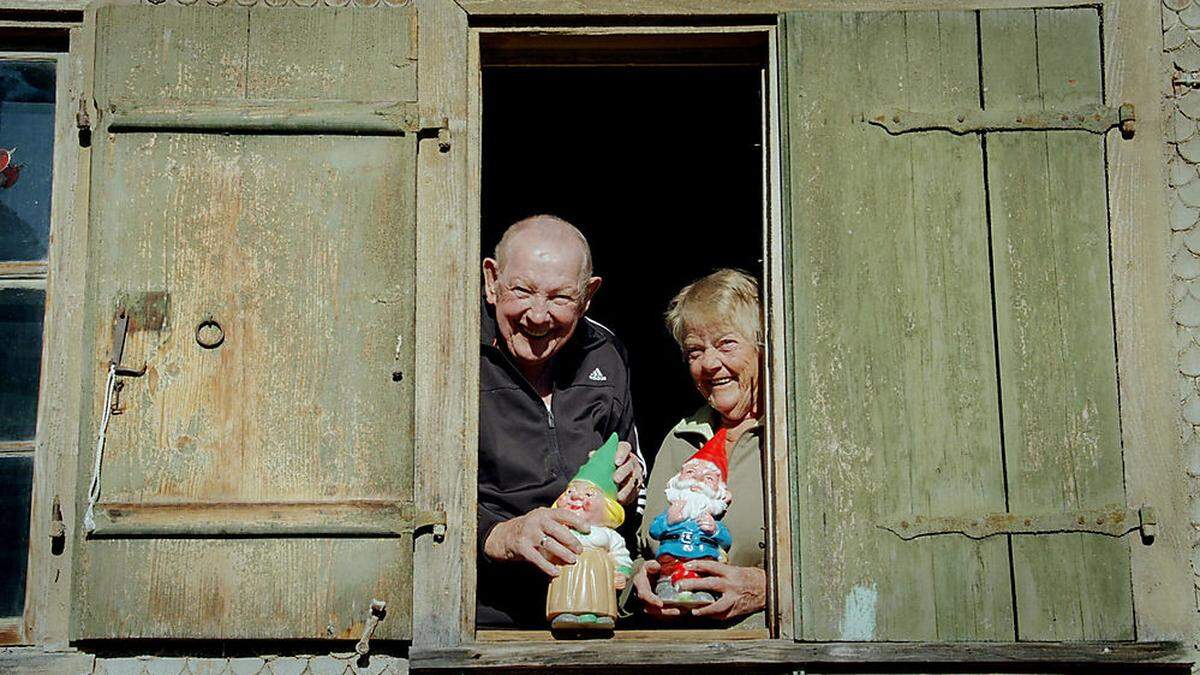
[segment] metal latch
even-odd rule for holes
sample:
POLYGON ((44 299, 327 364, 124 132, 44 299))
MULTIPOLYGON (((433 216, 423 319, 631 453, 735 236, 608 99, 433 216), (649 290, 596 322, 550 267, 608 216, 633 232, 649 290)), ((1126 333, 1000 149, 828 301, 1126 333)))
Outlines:
POLYGON ((1118 537, 1139 529, 1143 543, 1151 545, 1157 533, 1157 520, 1154 508, 1147 505, 1135 510, 1113 505, 1103 509, 1068 512, 1021 515, 1009 513, 996 513, 979 516, 937 516, 907 515, 890 518, 878 523, 877 527, 891 532, 904 540, 938 535, 957 534, 973 539, 982 539, 997 535, 1018 535, 1072 533, 1089 533, 1118 537))
POLYGON ((447 530, 447 520, 445 510, 423 510, 417 512, 413 521, 413 533, 414 539, 422 534, 428 532, 432 534, 435 542, 439 543, 444 541, 447 530))
POLYGON ((82 96, 79 100, 78 110, 76 116, 76 127, 80 130, 90 130, 92 127, 90 116, 87 107, 87 102, 82 96))
POLYGON ((997 110, 965 109, 936 113, 931 113, 897 109, 873 113, 866 116, 865 121, 869 124, 881 127, 893 135, 915 132, 940 130, 959 135, 970 133, 1028 131, 1080 130, 1102 135, 1112 128, 1118 128, 1123 138, 1130 139, 1135 135, 1136 113, 1134 104, 1126 103, 1116 108, 1100 105, 1093 105, 1067 110, 997 110))
POLYGON ((425 138, 436 138, 438 146, 439 152, 445 153, 449 151, 451 147, 451 138, 450 125, 448 117, 443 117, 436 119, 421 118, 417 135, 418 141, 425 138))
POLYGON ((369 641, 378 625, 386 616, 386 602, 378 599, 372 599, 370 606, 370 614, 364 627, 362 635, 355 646, 355 651, 359 656, 366 656, 369 652, 369 641))
POLYGON ((112 349, 109 360, 116 370, 116 375, 123 376, 139 377, 145 374, 147 367, 144 363, 139 370, 122 366, 123 355, 126 338, 129 331, 129 324, 130 318, 128 309, 122 306, 118 311, 113 327, 113 336, 112 349))
POLYGON ((52 508, 52 519, 50 524, 49 533, 51 540, 51 551, 53 555, 61 555, 65 547, 66 531, 66 527, 63 518, 61 507, 60 499, 57 494, 53 499, 52 508))

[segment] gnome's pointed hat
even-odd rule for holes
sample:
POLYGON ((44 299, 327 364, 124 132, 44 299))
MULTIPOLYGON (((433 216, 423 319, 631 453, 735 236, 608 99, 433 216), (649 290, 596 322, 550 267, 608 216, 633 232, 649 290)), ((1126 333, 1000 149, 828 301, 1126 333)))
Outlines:
POLYGON ((614 432, 603 445, 595 451, 588 460, 578 471, 572 480, 582 480, 587 481, 595 485, 603 491, 605 495, 614 500, 617 500, 617 487, 612 478, 615 467, 615 457, 618 446, 618 435, 614 432))
POLYGON ((687 461, 699 459, 711 462, 719 468, 723 482, 728 482, 728 463, 726 449, 726 429, 722 428, 695 453, 687 461))

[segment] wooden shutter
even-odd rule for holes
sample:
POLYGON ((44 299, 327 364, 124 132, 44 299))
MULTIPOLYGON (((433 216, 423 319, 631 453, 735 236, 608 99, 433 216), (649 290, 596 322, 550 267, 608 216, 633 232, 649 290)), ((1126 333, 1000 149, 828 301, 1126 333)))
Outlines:
POLYGON ((798 13, 785 16, 784 86, 789 184, 789 365, 792 394, 796 603, 804 640, 1026 640, 1133 639, 1128 540, 1117 525, 1075 522, 1083 514, 1127 518, 1119 427, 1106 206, 1104 135, 1083 130, 1023 130, 1053 116, 1052 126, 1072 126, 1060 113, 1102 104, 1098 14, 1095 9, 958 12, 798 13), (991 113, 1001 131, 950 133, 991 113))
POLYGON ((247 7, 231 2, 219 7, 119 4, 102 7, 96 17, 95 99, 99 112, 92 148, 86 345, 90 353, 89 408, 81 433, 81 500, 85 502, 111 349, 123 311, 129 318, 122 367, 147 370, 140 376, 121 376, 104 450, 96 530, 78 547, 75 637, 344 638, 360 634, 374 597, 389 607, 374 637, 400 639, 410 637, 413 456, 413 377, 416 125, 415 12, 409 7, 247 7))

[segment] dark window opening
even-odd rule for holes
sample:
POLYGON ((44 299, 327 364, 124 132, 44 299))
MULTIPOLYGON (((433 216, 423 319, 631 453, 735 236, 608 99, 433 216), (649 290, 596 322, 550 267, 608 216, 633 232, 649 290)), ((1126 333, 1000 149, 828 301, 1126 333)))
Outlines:
POLYGON ((670 300, 687 284, 721 267, 740 268, 762 281, 764 216, 763 71, 766 61, 766 33, 697 36, 542 36, 519 41, 510 34, 486 35, 483 41, 481 244, 483 256, 491 256, 504 230, 516 220, 535 214, 554 214, 579 227, 591 245, 596 274, 605 280, 587 315, 613 331, 626 348, 631 366, 632 392, 641 449, 650 463, 669 429, 703 404, 663 318, 670 300))

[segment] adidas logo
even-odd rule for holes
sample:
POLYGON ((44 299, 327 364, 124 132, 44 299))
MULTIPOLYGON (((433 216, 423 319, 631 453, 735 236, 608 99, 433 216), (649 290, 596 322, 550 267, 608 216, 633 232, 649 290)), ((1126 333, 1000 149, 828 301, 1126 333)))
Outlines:
POLYGON ((597 366, 589 375, 588 379, 592 381, 600 382, 607 381, 607 378, 597 366))

